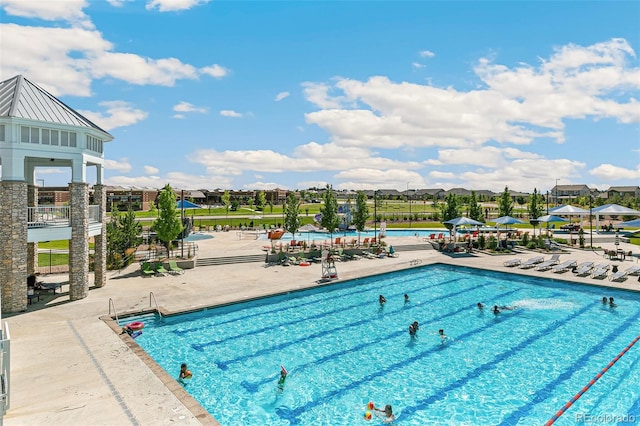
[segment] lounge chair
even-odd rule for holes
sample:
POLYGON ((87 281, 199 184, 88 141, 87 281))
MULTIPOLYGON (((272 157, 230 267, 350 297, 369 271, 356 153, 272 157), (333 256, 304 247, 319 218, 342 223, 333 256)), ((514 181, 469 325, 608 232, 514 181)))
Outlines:
POLYGON ((545 259, 541 256, 538 256, 530 258, 529 259, 519 265, 519 268, 523 269, 527 269, 535 267, 538 264, 542 263, 545 259))
POLYGON ((184 269, 178 266, 176 261, 174 260, 169 260, 169 271, 174 274, 182 274, 184 273, 184 269))
POLYGON ((545 271, 550 269, 554 266, 560 264, 559 259, 560 255, 558 254, 553 254, 551 258, 535 266, 535 270, 540 271, 545 271))
POLYGON ((155 272, 150 263, 148 262, 143 262, 141 265, 141 271, 144 277, 145 276, 151 276, 155 274, 155 272))
POLYGON ((579 265, 573 271, 573 273, 577 276, 586 276, 590 274, 594 266, 594 262, 584 262, 579 265))
POLYGON ((156 273, 163 275, 166 275, 168 272, 164 267, 162 262, 156 262, 155 265, 155 269, 156 273))
POLYGON ((370 240, 370 239, 371 238, 367 237, 363 239, 362 246, 365 247, 369 246, 370 240))
POLYGON ((521 265, 522 261, 518 258, 513 258, 515 259, 506 260, 508 261, 503 262, 503 266, 508 267, 513 267, 521 265))
POLYGON ((38 282, 40 283, 36 283, 35 289, 37 290, 44 291, 51 291, 55 294, 58 289, 61 289, 61 284, 59 283, 50 283, 38 282))
POLYGON ((575 260, 569 260, 562 262, 562 263, 552 267, 552 272, 555 273, 563 273, 577 266, 577 261, 575 260))
POLYGON ((595 266, 591 274, 591 278, 598 279, 603 279, 607 276, 610 265, 606 263, 605 263, 595 266))
POLYGON ((549 239, 545 239, 544 242, 545 248, 548 250, 558 250, 562 248, 556 243, 556 242, 549 239))
POLYGON ((626 270, 627 274, 630 275, 636 276, 640 275, 640 267, 638 266, 632 266, 627 269, 626 270))
POLYGON ((609 276, 609 280, 612 281, 623 281, 627 279, 628 271, 629 270, 620 270, 622 271, 614 272, 609 276))

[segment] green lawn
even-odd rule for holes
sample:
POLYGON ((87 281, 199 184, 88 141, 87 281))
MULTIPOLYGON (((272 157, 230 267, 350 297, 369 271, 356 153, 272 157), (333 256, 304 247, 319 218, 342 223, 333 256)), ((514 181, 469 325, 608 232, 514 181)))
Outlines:
POLYGON ((69 263, 69 258, 68 254, 51 253, 38 253, 38 266, 41 268, 49 266, 66 265, 69 263))

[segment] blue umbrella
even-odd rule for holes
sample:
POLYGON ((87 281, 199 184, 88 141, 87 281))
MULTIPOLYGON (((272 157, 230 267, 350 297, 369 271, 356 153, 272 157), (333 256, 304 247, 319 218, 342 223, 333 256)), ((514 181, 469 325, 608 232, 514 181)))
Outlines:
POLYGON ((569 221, 561 217, 553 215, 546 215, 538 218, 537 219, 538 222, 544 222, 542 223, 553 222, 565 222, 569 221))
POLYGON ((624 222, 623 222, 615 226, 617 227, 621 226, 626 227, 640 227, 640 219, 636 219, 624 222))
POLYGON ((457 227, 457 226, 466 225, 483 225, 484 223, 465 217, 460 217, 445 221, 442 223, 446 224, 450 224, 457 227))
POLYGON ((181 200, 177 202, 177 208, 180 209, 184 208, 185 209, 197 209, 201 208, 200 206, 187 200, 181 200))
POLYGON ((503 216, 494 220, 494 223, 499 224, 507 225, 512 224, 523 224, 524 222, 514 217, 508 216, 503 216))

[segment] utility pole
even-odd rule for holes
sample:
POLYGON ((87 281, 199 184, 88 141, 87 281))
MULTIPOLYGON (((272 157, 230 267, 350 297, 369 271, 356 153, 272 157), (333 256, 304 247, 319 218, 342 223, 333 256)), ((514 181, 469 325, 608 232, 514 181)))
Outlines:
POLYGON ((409 182, 407 182, 407 198, 409 202, 409 228, 413 227, 412 226, 412 218, 411 203, 411 199, 409 195, 409 182))

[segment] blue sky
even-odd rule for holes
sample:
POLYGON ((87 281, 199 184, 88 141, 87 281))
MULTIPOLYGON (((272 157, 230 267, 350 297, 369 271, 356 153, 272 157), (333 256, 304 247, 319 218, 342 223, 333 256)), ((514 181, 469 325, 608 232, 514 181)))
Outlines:
MULTIPOLYGON (((130 186, 224 189, 305 188, 330 184, 339 189, 428 188, 513 189, 526 192, 550 190, 555 184, 585 183, 593 187, 640 184, 640 3, 635 1, 495 2, 288 1, 124 0, 3 0, 0 29, 2 57, 0 71, 2 80, 21 74, 49 91, 115 136, 105 149, 107 184, 130 186)), ((37 174, 48 186, 70 182, 70 170, 38 168, 37 174)))

